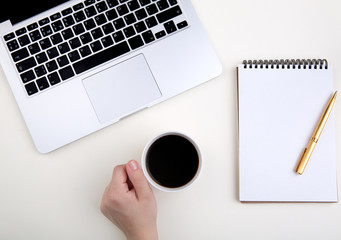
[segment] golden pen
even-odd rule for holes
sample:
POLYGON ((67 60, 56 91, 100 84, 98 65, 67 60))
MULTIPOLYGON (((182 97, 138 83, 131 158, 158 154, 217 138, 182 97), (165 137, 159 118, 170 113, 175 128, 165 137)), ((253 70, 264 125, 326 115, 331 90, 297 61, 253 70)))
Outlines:
POLYGON ((296 173, 302 175, 308 162, 317 143, 319 139, 325 125, 331 112, 335 102, 337 94, 337 90, 332 96, 328 102, 321 116, 312 136, 310 140, 309 141, 308 145, 304 150, 299 162, 297 169, 296 168, 296 173))

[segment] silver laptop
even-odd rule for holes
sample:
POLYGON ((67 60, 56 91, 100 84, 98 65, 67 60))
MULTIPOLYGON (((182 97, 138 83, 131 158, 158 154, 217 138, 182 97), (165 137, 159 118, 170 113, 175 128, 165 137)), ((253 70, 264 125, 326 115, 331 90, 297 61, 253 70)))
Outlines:
POLYGON ((221 65, 209 41, 189 0, 60 0, 42 1, 32 0, 30 1, 9 1, 0 11, 0 62, 38 151, 42 153, 49 152, 118 121, 136 112, 154 105, 218 76, 222 70, 221 65))

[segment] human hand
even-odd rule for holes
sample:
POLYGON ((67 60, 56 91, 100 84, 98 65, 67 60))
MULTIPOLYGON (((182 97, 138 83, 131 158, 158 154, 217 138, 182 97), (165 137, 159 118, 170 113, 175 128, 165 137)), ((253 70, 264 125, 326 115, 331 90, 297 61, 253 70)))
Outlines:
POLYGON ((101 208, 101 212, 120 229, 126 236, 128 240, 151 240, 158 239, 156 217, 157 219, 157 210, 155 197, 139 165, 135 160, 131 160, 125 165, 120 165, 115 167, 113 173, 111 181, 105 190, 102 199, 101 208))

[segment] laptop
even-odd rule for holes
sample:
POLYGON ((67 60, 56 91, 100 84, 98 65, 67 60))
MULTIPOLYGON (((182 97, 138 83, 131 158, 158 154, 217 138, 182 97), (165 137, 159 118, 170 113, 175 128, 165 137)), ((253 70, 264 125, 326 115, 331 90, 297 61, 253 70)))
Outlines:
POLYGON ((189 0, 60 0, 42 1, 33 0, 29 1, 8 1, 0 7, 0 62, 37 150, 42 153, 47 153, 112 124, 132 114, 159 103, 218 76, 223 71, 220 63, 189 0))

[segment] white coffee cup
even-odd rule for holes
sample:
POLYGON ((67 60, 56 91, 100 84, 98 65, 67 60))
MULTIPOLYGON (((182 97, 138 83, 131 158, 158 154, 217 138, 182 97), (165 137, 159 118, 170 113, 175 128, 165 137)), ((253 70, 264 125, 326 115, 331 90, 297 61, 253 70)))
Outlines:
POLYGON ((150 140, 144 149, 141 162, 142 169, 149 183, 154 187, 160 190, 168 192, 176 192, 184 189, 192 185, 200 175, 202 167, 202 155, 199 147, 193 139, 182 133, 176 132, 166 132, 156 136, 150 140), (154 169, 162 169, 157 171, 154 169))

